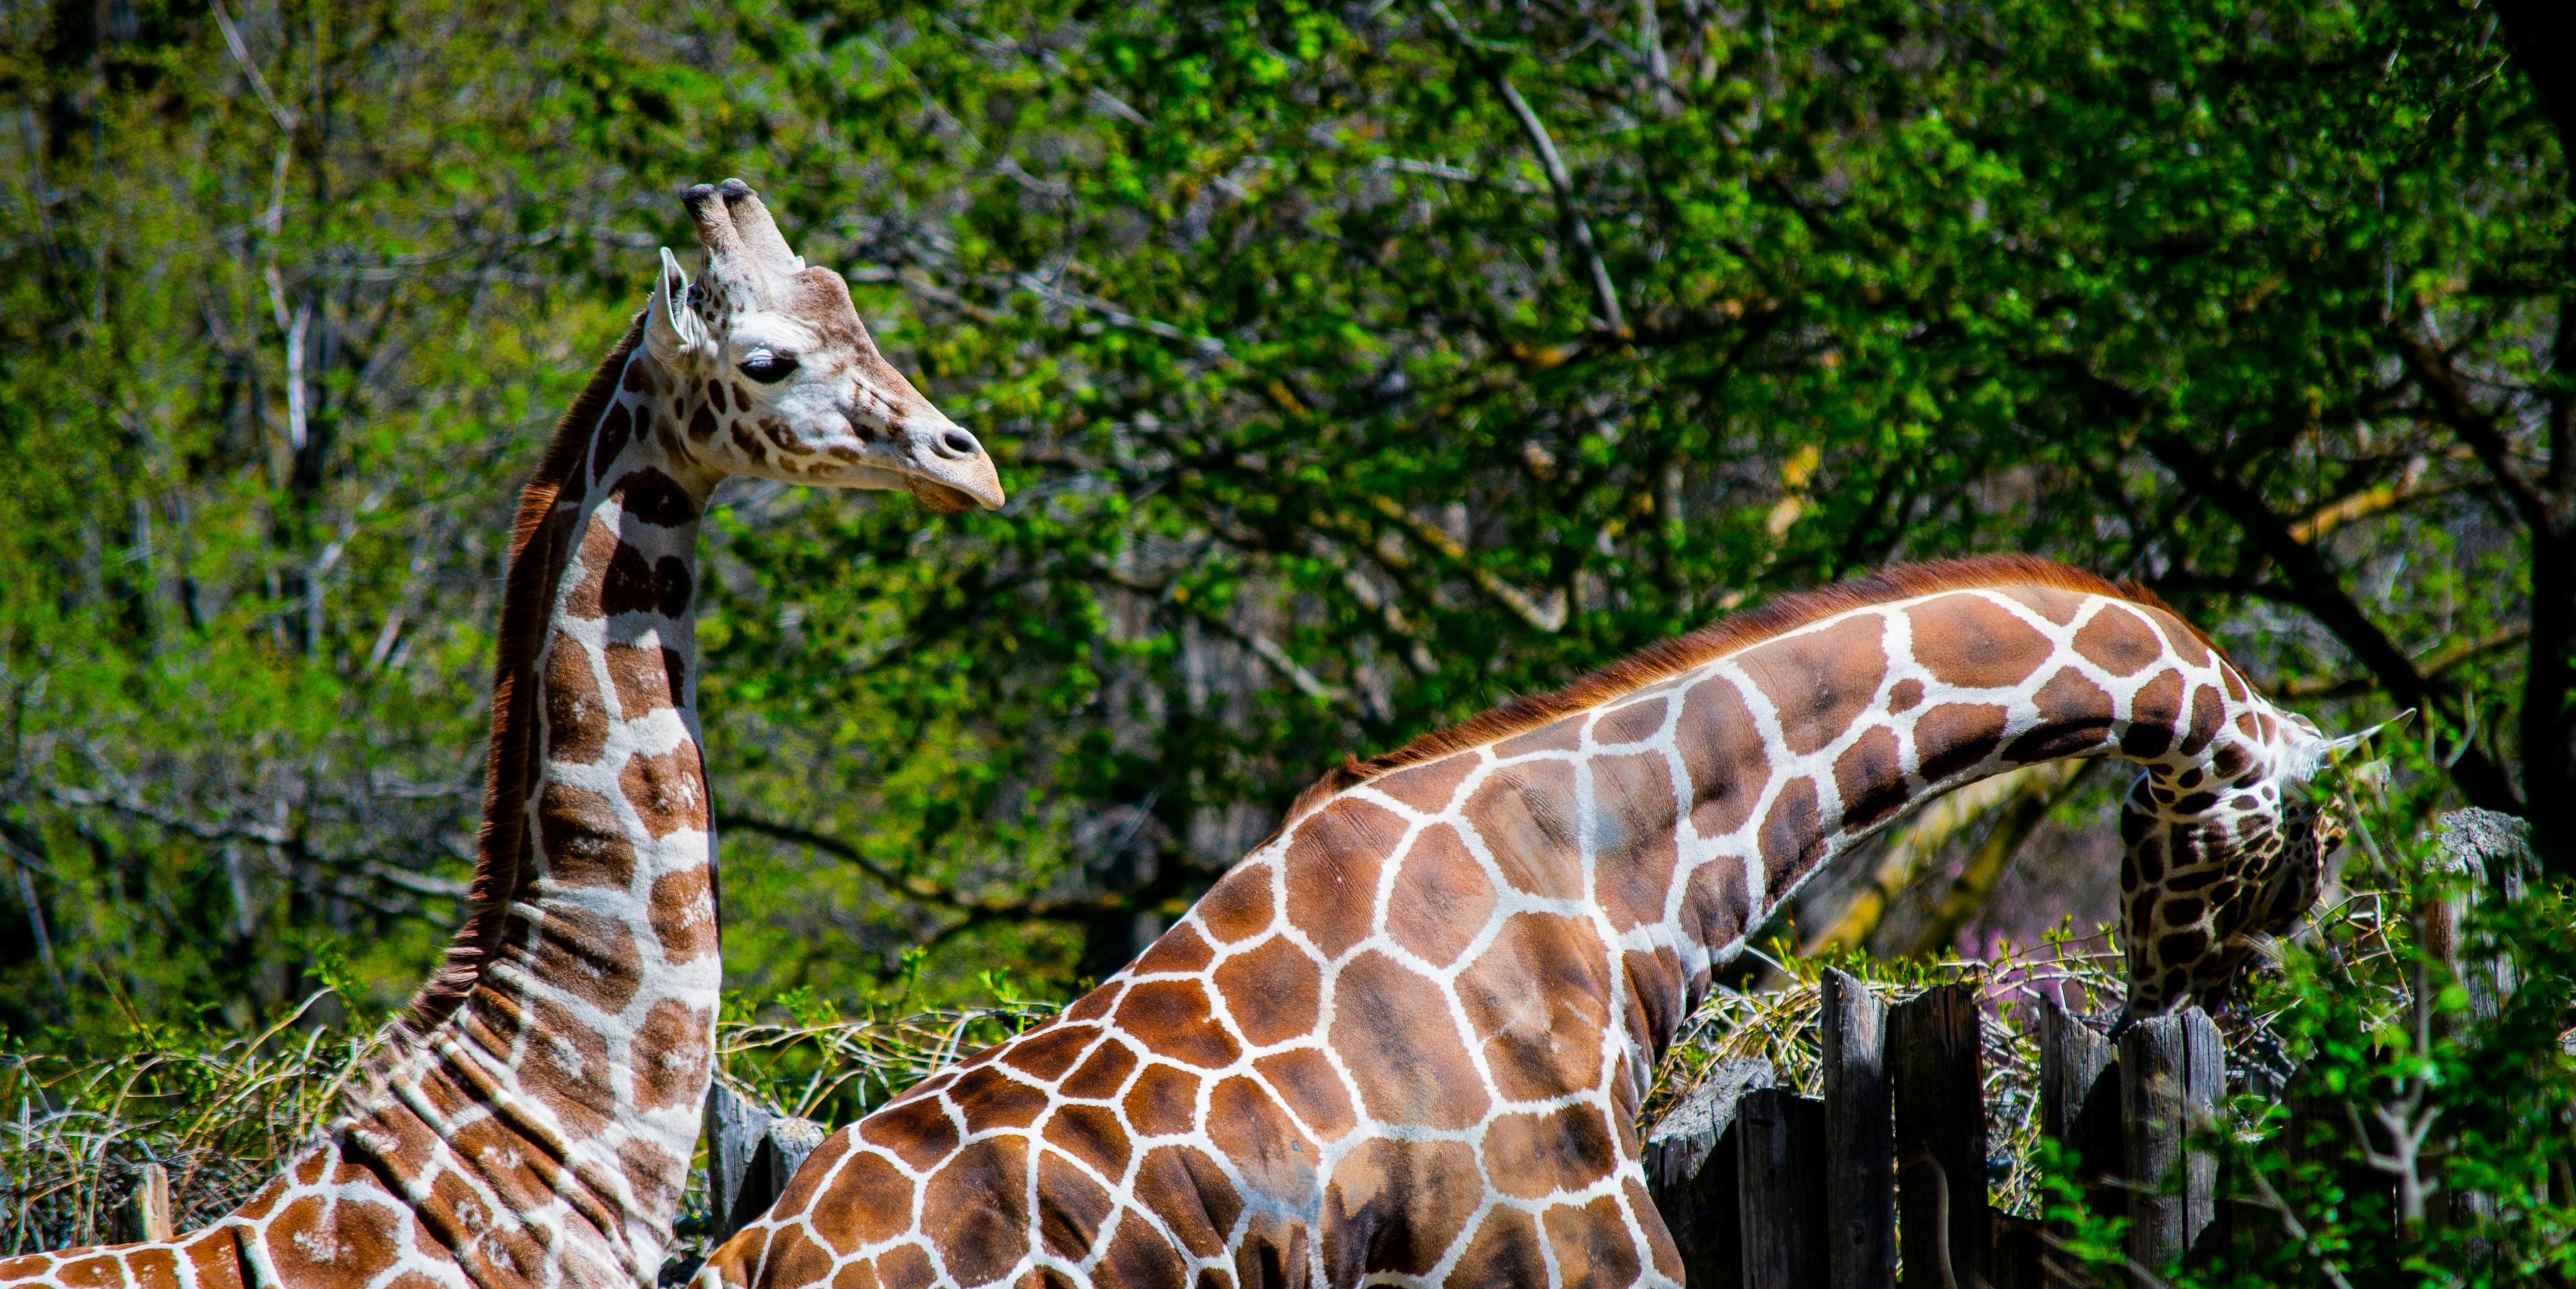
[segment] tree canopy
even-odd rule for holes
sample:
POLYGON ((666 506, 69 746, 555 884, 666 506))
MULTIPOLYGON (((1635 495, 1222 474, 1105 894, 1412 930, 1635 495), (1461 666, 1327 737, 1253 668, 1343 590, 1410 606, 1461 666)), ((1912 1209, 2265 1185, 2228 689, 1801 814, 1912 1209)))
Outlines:
POLYGON ((2025 549, 2146 583, 2206 627, 2282 701, 2347 729, 2414 707, 2455 800, 2530 815, 2563 874, 2576 831, 2576 267, 2562 120, 2516 58, 2552 39, 2541 7, 2434 0, 1456 2, 842 5, 731 0, 670 14, 469 0, 189 7, 120 0, 10 9, 0 75, 15 106, 0 213, 0 437, 16 466, 0 548, 0 1025, 17 1034, 212 1011, 238 1026, 332 972, 399 1000, 435 960, 468 871, 502 537, 517 476, 648 289, 654 246, 689 244, 677 189, 737 173, 757 186, 805 257, 843 270, 888 355, 995 450, 1015 500, 998 515, 935 517, 907 500, 729 484, 710 528, 702 698, 724 843, 730 980, 753 994, 843 1000, 1064 986, 1115 968, 1330 764, 1544 687, 1768 595, 1905 559, 2025 549))

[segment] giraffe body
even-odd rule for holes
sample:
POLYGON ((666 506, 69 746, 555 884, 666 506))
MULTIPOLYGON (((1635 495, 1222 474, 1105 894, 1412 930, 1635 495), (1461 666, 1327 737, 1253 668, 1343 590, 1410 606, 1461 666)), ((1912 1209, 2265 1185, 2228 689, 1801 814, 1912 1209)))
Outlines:
POLYGON ((715 483, 736 472, 831 486, 908 489, 937 509, 1001 504, 990 459, 877 355, 839 277, 796 260, 747 186, 692 188, 688 201, 709 265, 693 288, 666 253, 651 305, 574 403, 520 501, 502 622, 481 848, 467 926, 329 1127, 235 1212, 178 1240, 0 1259, 4 1289, 496 1289, 651 1285, 664 1262, 707 1092, 721 979, 713 838, 694 699, 691 604, 699 520, 715 483))
POLYGON ((2033 559, 1918 567, 1794 601, 1660 648, 1557 696, 1523 703, 1323 781, 1156 945, 1057 1019, 940 1074, 823 1143, 772 1211, 712 1257, 700 1289, 859 1289, 1057 1283, 1129 1286, 1677 1284, 1682 1270, 1643 1185, 1634 1120, 1659 1054, 1751 928, 1825 861, 1930 796, 2014 767, 2068 756, 2119 755, 2146 767, 2125 808, 2132 1013, 2156 1012, 2222 988, 2256 935, 2283 926, 2312 899, 2321 854, 2303 805, 2281 795, 2314 770, 2323 742, 2303 719, 2271 709, 2195 631, 2142 595, 2033 559))

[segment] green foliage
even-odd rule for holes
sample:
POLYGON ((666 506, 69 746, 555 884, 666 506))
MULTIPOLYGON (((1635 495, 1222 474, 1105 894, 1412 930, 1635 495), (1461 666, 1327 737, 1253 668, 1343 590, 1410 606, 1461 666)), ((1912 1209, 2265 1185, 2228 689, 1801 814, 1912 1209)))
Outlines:
POLYGON ((377 1009, 427 973, 467 872, 498 560, 510 489, 549 422, 639 302, 655 244, 687 245, 674 190, 736 172, 760 186, 805 256, 844 270, 887 353, 998 451, 1015 503, 1001 514, 935 518, 905 500, 728 488, 710 529, 701 695, 725 843, 729 978, 749 996, 962 1003, 998 963, 1034 997, 1104 974, 1266 829, 1321 767, 1600 664, 1743 603, 1901 558, 2023 548, 2146 579, 2331 726, 2423 705, 2460 754, 2424 782, 2499 808, 2571 795, 2515 779, 2518 712, 2576 712, 2521 656, 2541 546, 2515 482, 2546 464, 2569 212, 2560 146, 2484 11, 2445 0, 2115 3, 1511 6, 721 4, 665 14, 473 1, 332 7, 266 0, 238 13, 147 3, 9 10, 0 73, 25 128, 0 133, 0 442, 20 464, 0 545, 0 1027, 105 1043, 124 1023, 104 999, 250 1029, 311 987, 325 930, 377 1009), (1556 192, 1532 120, 1569 180, 1556 192))
MULTIPOLYGON (((2508 900, 2486 890, 2486 880, 2428 865, 2429 837, 2390 832, 2408 839, 2368 873, 2384 917, 2321 920, 2315 936, 2286 947, 2280 971, 2254 983, 2246 1010, 2261 1021, 2260 1042, 2233 1050, 2268 1086, 2232 1097, 2194 1143, 2218 1158, 2220 1198, 2235 1225, 2234 1240, 2186 1265, 2147 1269, 2178 1289, 2303 1285, 2356 1289, 2368 1286, 2564 1285, 2576 1279, 2576 1020, 2576 899, 2563 883, 2508 900), (2467 905, 2455 956, 2429 948, 2426 919, 2445 901, 2467 905)), ((2122 1244, 2126 1217, 2089 1208, 2071 1158, 2049 1157, 2047 1212, 2064 1226, 2059 1253, 2116 1281, 2134 1271, 2122 1244)))

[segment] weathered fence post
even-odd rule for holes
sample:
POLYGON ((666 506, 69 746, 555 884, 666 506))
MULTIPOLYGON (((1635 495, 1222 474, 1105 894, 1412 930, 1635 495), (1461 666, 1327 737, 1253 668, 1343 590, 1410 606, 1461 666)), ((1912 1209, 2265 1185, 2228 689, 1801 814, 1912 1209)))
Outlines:
POLYGON ((708 1184, 714 1243, 719 1243, 772 1207, 796 1171, 827 1134, 825 1127, 812 1121, 778 1114, 718 1083, 711 1086, 704 1113, 708 1152, 708 1184))
POLYGON ((731 1219, 742 1193, 746 1172, 774 1114, 768 1108, 738 1094, 720 1081, 711 1085, 704 1109, 704 1133, 707 1145, 709 1211, 716 1228, 715 1241, 720 1242, 736 1229, 731 1219))
POLYGON ((2135 1262, 2151 1270, 2163 1267, 2193 1249, 2214 1216, 2215 1159, 2206 1152, 2186 1149, 2187 1135, 2212 1114, 2224 1081, 2224 1056, 2216 1026, 2195 1007, 2180 1014, 2137 1021, 2122 1039, 2119 1060, 2127 1148, 2124 1173, 2130 1184, 2128 1254, 2135 1262))
POLYGON ((1826 1165, 1825 1182, 1829 1234, 1826 1283, 1834 1289, 1894 1289, 1896 1264, 1894 1142, 1885 1049, 1887 1007, 1858 980, 1840 970, 1827 969, 1820 983, 1822 1070, 1826 1165))
POLYGON ((119 1242, 166 1241, 175 1238, 170 1182, 166 1169, 159 1162, 145 1162, 139 1169, 135 1188, 125 1211, 116 1215, 114 1236, 119 1242))
POLYGON ((1776 1087, 1747 1092, 1737 1114, 1741 1174, 1740 1201, 1743 1289, 1810 1289, 1826 1280, 1828 1235, 1826 1172, 1827 1133, 1825 1103, 1776 1087))
MULTIPOLYGON (((2464 923, 2469 905, 2491 892, 2509 903, 2523 897, 2530 857, 2528 824, 2521 819, 2491 811, 2472 809, 2448 813, 2438 821, 2435 863, 2442 870, 2471 879, 2467 892, 2428 902, 2421 911, 2423 948, 2457 976, 2468 995, 2473 1016, 2484 1021, 2495 1018, 2516 987, 2511 965, 2497 960, 2464 961, 2464 923)), ((2473 1229, 2493 1223, 2498 1208, 2494 1195, 2445 1188, 2428 1207, 2428 1219, 2436 1226, 2473 1229)), ((2483 1263, 2491 1254, 2491 1243, 2474 1239, 2466 1246, 2469 1257, 2483 1263)), ((2455 1034, 2462 1021, 2445 1017, 2442 1028, 2455 1034)))
POLYGON ((2124 1166, 2125 1153, 2118 1068, 2114 1045, 2053 998, 2043 998, 2039 1022, 2041 1131, 2077 1154, 2089 1208, 2106 1213, 2125 1207, 2122 1192, 2116 1181, 2124 1166))
POLYGON ((1987 1279, 1990 1230, 1986 1180, 1986 1136, 1982 1084, 1981 1019, 1976 988, 1958 983, 1936 988, 1891 1009, 1888 1060, 1894 1100, 1900 1217, 1906 1283, 1914 1289, 1938 1289, 1946 1284, 1968 1289, 1987 1279))
POLYGON ((1678 1248, 1690 1289, 1739 1289, 1742 1283, 1740 1150, 1735 1120, 1745 1093, 1773 1083, 1772 1063, 1764 1060, 1722 1061, 1697 1088, 1658 1123, 1645 1142, 1642 1161, 1652 1196, 1678 1248))
POLYGON ((757 1147, 745 1173, 742 1191, 731 1217, 730 1227, 736 1231, 762 1215, 780 1199, 793 1175, 827 1136, 827 1129, 819 1122, 788 1116, 773 1118, 757 1147))

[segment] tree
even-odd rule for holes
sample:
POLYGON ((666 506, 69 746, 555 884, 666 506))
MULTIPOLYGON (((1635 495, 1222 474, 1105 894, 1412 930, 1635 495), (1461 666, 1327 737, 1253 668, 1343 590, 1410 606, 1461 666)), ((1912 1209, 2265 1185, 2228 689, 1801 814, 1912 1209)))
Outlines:
POLYGON ((2445 3, 1816 4, 718 6, 663 20, 461 1, 438 9, 65 7, 17 14, 1 76, 22 107, 0 240, 9 273, 0 434, 27 469, 0 616, 12 730, 0 786, 20 932, 0 934, 8 1026, 106 1022, 105 982, 155 1010, 283 996, 335 941, 388 999, 425 970, 460 873, 502 505, 543 424, 638 301, 653 244, 680 244, 674 189, 735 172, 760 186, 809 257, 847 271, 886 350, 1002 455, 1017 503, 1003 515, 934 520, 907 503, 746 487, 722 497, 701 626, 735 980, 749 991, 958 993, 998 961, 1058 986, 1108 970, 1266 829, 1322 767, 1573 675, 1763 595, 1907 558, 2018 547, 2145 579, 2286 695, 2343 727, 2424 707, 2462 797, 2546 817, 2567 738, 2565 532, 2556 434, 2569 201, 2557 136, 2486 12, 2445 3))

